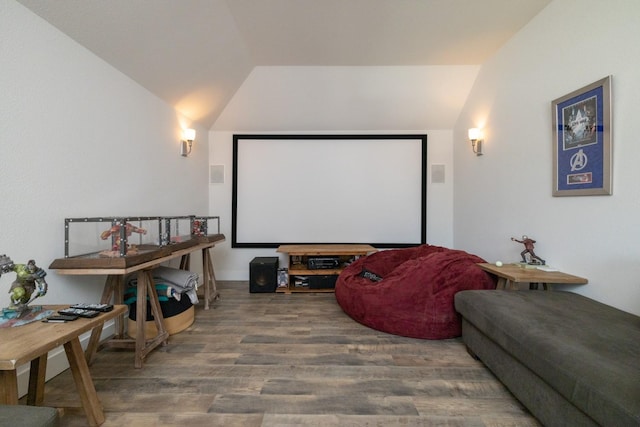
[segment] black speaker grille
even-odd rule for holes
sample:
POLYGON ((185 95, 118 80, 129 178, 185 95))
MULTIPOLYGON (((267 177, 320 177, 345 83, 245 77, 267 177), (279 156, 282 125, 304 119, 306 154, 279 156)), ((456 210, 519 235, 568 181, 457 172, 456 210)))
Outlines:
POLYGON ((250 293, 260 293, 275 292, 277 285, 278 257, 255 257, 250 264, 250 293))

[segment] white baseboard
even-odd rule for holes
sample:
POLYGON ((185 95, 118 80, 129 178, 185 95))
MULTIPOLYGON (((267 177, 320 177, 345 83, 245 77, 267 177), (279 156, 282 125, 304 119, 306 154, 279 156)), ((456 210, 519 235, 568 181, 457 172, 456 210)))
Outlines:
MULTIPOLYGON (((49 352, 47 360, 46 375, 46 382, 69 368, 69 364, 63 347, 61 346, 49 352)), ((17 374, 19 396, 22 397, 26 395, 28 390, 29 373, 30 369, 30 364, 25 364, 17 369, 17 374)), ((104 323, 100 339, 101 341, 115 334, 115 322, 113 319, 104 323)), ((87 347, 91 332, 88 332, 80 336, 80 342, 84 350, 87 347)))

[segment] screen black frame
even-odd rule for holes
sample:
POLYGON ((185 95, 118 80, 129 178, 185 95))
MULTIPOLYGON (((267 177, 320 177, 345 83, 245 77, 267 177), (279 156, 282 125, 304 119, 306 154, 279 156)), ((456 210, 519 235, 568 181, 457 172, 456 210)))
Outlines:
POLYGON ((298 244, 320 244, 345 243, 342 242, 237 242, 238 179, 239 145, 243 139, 250 140, 262 140, 266 141, 275 140, 387 140, 391 141, 396 140, 421 140, 421 179, 420 228, 420 241, 413 243, 381 242, 348 242, 355 244, 368 244, 377 248, 392 248, 411 247, 426 243, 427 231, 427 134, 422 134, 233 134, 232 199, 232 205, 231 244, 232 248, 276 248, 281 245, 298 244))

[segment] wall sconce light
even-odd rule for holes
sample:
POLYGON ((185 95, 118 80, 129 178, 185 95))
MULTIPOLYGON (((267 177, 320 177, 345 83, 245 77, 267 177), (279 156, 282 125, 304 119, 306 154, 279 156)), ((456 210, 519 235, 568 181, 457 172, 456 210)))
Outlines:
POLYGON ((472 149, 474 153, 478 156, 482 155, 482 143, 483 141, 480 129, 478 128, 469 128, 468 131, 468 137, 472 144, 472 149))
POLYGON ((194 139, 196 134, 195 129, 184 129, 182 133, 182 137, 181 146, 180 152, 181 156, 186 157, 191 153, 192 145, 194 139))

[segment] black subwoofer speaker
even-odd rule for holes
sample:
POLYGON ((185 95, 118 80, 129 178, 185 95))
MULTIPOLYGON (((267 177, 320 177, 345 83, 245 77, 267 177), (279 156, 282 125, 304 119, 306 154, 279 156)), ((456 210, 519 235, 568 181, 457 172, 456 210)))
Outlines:
POLYGON ((249 284, 251 293, 262 293, 275 292, 277 285, 278 257, 255 257, 250 263, 250 279, 249 284))

